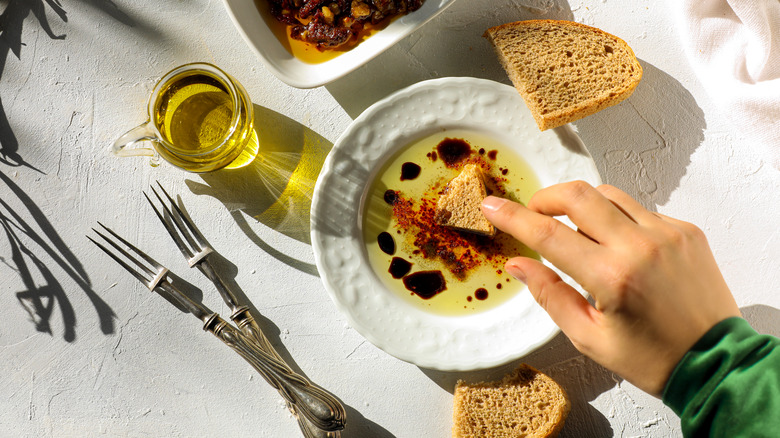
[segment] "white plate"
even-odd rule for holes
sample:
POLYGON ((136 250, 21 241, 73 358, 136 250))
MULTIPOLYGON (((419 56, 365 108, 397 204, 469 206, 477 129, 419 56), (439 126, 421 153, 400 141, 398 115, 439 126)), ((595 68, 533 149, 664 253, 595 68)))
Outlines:
POLYGON ((487 133, 518 152, 535 171, 543 187, 561 182, 581 179, 595 185, 601 182, 594 161, 570 126, 540 132, 524 102, 513 87, 482 79, 468 78, 443 78, 419 83, 397 92, 373 105, 357 118, 338 140, 327 158, 315 188, 312 205, 312 242, 317 266, 327 291, 353 327, 372 343, 394 356, 422 367, 443 370, 474 370, 500 365, 525 355, 547 342, 558 333, 558 328, 526 290, 498 308, 468 316, 450 317, 435 315, 410 306, 385 287, 370 266, 362 234, 362 201, 378 170, 386 160, 401 148, 442 129, 464 129, 487 133))
POLYGON ((258 10, 254 1, 240 0, 223 0, 234 24, 250 47, 254 49, 269 70, 287 84, 300 88, 312 88, 326 84, 347 74, 375 57, 429 21, 451 4, 455 0, 425 0, 420 9, 394 20, 385 28, 370 37, 351 50, 331 60, 317 64, 311 64, 300 61, 284 48, 267 23, 266 19, 273 20, 272 16, 265 18, 258 10))

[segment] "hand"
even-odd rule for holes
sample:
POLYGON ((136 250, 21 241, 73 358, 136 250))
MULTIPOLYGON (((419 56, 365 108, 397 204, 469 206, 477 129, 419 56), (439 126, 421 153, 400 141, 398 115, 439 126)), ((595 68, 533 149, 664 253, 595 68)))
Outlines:
POLYGON ((569 275, 591 294, 595 301, 595 307, 550 269, 537 260, 521 257, 513 258, 506 263, 506 271, 527 284, 532 295, 581 352, 645 391, 657 396, 661 394, 671 373, 687 351, 713 326, 727 317, 740 316, 740 312, 717 266, 703 232, 694 225, 648 211, 624 192, 605 184, 596 188, 579 181, 557 185, 537 191, 526 207, 504 199, 489 196, 483 201, 482 211, 496 227, 512 235, 569 275), (552 217, 566 215, 580 229, 576 232, 552 217))

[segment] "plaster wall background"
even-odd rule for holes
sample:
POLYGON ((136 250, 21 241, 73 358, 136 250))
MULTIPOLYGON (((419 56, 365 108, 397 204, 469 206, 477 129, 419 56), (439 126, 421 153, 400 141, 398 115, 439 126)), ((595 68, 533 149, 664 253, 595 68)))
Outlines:
MULTIPOLYGON (((445 76, 474 76, 509 83, 482 33, 487 27, 515 20, 542 17, 571 19, 601 28, 626 40, 641 60, 646 75, 633 96, 625 102, 574 124, 606 182, 622 188, 653 210, 697 224, 707 232, 715 255, 747 319, 763 332, 780 335, 780 299, 776 292, 780 256, 778 172, 713 105, 688 66, 673 19, 663 3, 646 0, 520 0, 460 1, 417 32, 354 73, 327 86, 309 90, 293 89, 272 76, 244 43, 220 1, 7 0, 0 3, 0 145, 0 224, 0 436, 168 436, 294 437, 300 433, 278 395, 239 358, 201 330, 196 320, 147 290, 95 249, 85 236, 98 219, 138 243, 180 275, 211 308, 225 315, 227 310, 208 283, 190 271, 139 195, 156 179, 182 198, 190 214, 224 257, 221 266, 252 303, 281 353, 312 379, 336 393, 348 407, 350 426, 344 437, 447 437, 451 426, 451 391, 457 379, 497 378, 514 365, 462 375, 422 369, 386 355, 351 329, 329 300, 316 271, 308 237, 308 201, 324 156, 350 121, 377 99, 416 81, 445 76), (108 147, 119 134, 145 120, 145 102, 158 77, 173 67, 190 61, 212 61, 244 83, 275 142, 269 152, 277 165, 252 169, 233 179, 195 175, 109 155, 108 147), (283 173, 298 175, 292 184, 275 183, 283 173)), ((558 378, 573 398, 574 407, 562 437, 680 437, 678 418, 659 402, 580 355, 562 335, 549 344, 523 360, 558 378)))

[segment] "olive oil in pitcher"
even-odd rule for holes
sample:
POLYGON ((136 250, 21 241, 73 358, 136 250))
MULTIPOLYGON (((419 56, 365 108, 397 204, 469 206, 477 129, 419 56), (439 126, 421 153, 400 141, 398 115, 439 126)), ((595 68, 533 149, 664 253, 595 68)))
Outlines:
POLYGON ((168 73, 158 84, 149 101, 149 121, 130 131, 117 141, 114 146, 115 153, 126 156, 143 155, 153 156, 152 164, 156 165, 159 157, 183 169, 194 172, 207 172, 223 168, 241 167, 252 161, 258 152, 257 135, 253 128, 253 108, 246 92, 240 84, 231 77, 214 66, 201 63, 185 65, 168 73), (142 140, 150 140, 154 149, 137 148, 133 149, 125 147, 142 140))

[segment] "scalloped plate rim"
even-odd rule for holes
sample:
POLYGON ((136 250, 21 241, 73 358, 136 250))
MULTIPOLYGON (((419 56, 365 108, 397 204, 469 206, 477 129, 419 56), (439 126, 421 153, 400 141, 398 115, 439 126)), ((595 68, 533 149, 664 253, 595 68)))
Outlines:
MULTIPOLYGON (((512 86, 484 79, 464 77, 448 77, 419 82, 396 92, 372 105, 356 118, 339 138, 326 159, 315 187, 312 200, 311 239, 316 264, 324 286, 336 306, 346 318, 351 326, 370 342, 391 355, 422 367, 446 371, 465 371, 499 366, 528 354, 551 340, 560 330, 534 301, 532 305, 534 312, 552 325, 549 329, 535 335, 532 341, 526 342, 522 348, 508 348, 486 357, 449 357, 442 361, 442 354, 421 354, 400 347, 397 340, 391 342, 363 323, 363 319, 357 318, 357 310, 347 303, 324 259, 328 244, 318 223, 318 211, 331 178, 335 177, 338 167, 344 160, 338 161, 339 155, 349 148, 348 142, 381 111, 398 112, 404 109, 397 104, 412 96, 433 90, 440 92, 448 87, 456 94, 471 89, 478 89, 486 94, 494 93, 504 96, 512 96, 519 112, 528 111, 524 103, 512 86)), ((490 311, 459 318, 442 317, 415 310, 409 311, 414 316, 425 314, 423 318, 429 321, 448 321, 440 326, 444 330, 451 330, 451 325, 458 325, 459 321, 470 324, 482 318, 487 318, 501 312, 521 298, 514 298, 506 304, 490 311)), ((582 148, 582 160, 586 164, 581 176, 592 184, 599 184, 601 180, 592 158, 570 126, 559 128, 558 135, 573 136, 582 148)), ((381 165, 388 156, 403 145, 380 145, 380 149, 385 148, 380 158, 371 164, 371 170, 381 165)), ((360 211, 361 194, 350 215, 356 227, 360 211)), ((363 245, 361 235, 358 242, 348 238, 361 258, 363 245)), ((374 287, 385 288, 375 276, 368 275, 375 280, 374 287)), ((434 125, 443 123, 438 115, 430 122, 434 125)), ((361 265, 361 269, 373 272, 371 267, 361 265)), ((563 277, 571 282, 569 277, 558 271, 563 277)), ((575 284, 581 294, 588 295, 575 284)), ((358 262, 368 264, 367 259, 358 262)), ((374 175, 370 170, 365 175, 374 175)), ((371 185, 369 177, 365 183, 371 185)), ((521 291, 519 296, 528 291, 521 291)), ((523 117, 531 117, 529 113, 523 117)), ((566 221, 568 226, 574 226, 566 221)))

